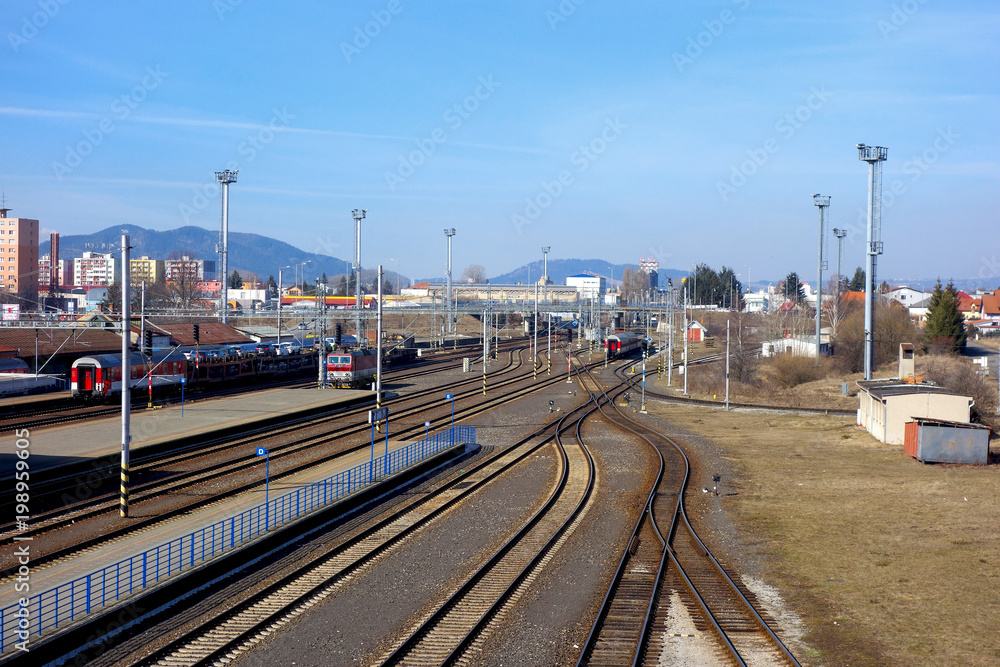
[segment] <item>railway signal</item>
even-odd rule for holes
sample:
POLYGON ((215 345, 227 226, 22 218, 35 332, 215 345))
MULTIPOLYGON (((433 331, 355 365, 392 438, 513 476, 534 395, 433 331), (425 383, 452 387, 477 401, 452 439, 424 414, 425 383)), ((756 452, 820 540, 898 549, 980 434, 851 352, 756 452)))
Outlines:
POLYGON ((198 323, 193 324, 193 341, 197 346, 200 342, 200 328, 198 323))
POLYGON ((269 529, 269 450, 259 446, 256 450, 256 456, 264 456, 266 461, 265 476, 265 531, 269 529))

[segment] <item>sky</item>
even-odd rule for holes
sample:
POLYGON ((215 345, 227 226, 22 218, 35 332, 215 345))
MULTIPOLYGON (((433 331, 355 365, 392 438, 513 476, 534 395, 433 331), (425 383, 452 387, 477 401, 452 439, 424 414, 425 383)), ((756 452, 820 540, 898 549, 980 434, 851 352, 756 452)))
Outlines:
MULTIPOLYGON (((1000 5, 989 1, 853 0, 831 3, 739 0, 607 3, 588 0, 481 2, 390 0, 335 2, 221 0, 109 3, 92 0, 5 0, 0 5, 0 155, 0 184, 13 215, 39 219, 44 230, 78 235, 125 223, 164 231, 186 225, 218 229, 220 204, 214 171, 240 170, 230 193, 230 230, 268 235, 309 251, 350 259, 354 253, 352 209, 368 209, 362 225, 362 260, 415 278, 444 275, 447 228, 454 228, 454 274, 475 263, 494 276, 541 258, 541 246, 551 246, 550 258, 599 258, 620 264, 651 256, 665 268, 688 269, 697 263, 732 267, 744 282, 777 281, 793 270, 815 281, 819 248, 819 215, 811 195, 830 195, 829 226, 848 230, 843 242, 844 273, 864 264, 868 166, 858 159, 857 143, 889 147, 883 175, 881 279, 974 278, 1000 286, 998 133, 1000 73, 1000 5)), ((836 270, 837 242, 826 230, 829 270, 836 270)))

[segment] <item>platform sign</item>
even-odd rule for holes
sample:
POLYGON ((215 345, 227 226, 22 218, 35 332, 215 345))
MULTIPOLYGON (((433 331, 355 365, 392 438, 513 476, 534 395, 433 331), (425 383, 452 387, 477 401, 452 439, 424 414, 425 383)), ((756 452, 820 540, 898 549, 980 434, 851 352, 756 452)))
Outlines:
POLYGON ((258 447, 256 450, 256 455, 259 456, 266 456, 267 452, 267 450, 266 449, 262 447, 258 447))
POLYGON ((15 321, 19 320, 20 306, 19 304, 2 304, 2 317, 3 321, 15 321))
POLYGON ((388 416, 388 407, 384 407, 374 410, 370 410, 368 414, 368 423, 373 424, 387 420, 388 416))
POLYGON ((446 401, 447 400, 451 400, 453 399, 453 395, 449 393, 445 396, 446 401))

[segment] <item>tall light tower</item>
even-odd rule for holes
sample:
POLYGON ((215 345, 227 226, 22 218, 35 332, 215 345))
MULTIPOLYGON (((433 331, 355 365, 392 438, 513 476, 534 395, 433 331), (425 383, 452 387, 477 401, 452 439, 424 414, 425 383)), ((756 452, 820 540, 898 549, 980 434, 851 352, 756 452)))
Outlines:
POLYGON ((355 323, 356 341, 359 347, 361 346, 362 337, 361 332, 361 306, 362 302, 361 291, 360 263, 361 259, 361 220, 365 218, 367 209, 355 209, 351 211, 355 224, 355 237, 356 253, 354 265, 356 284, 356 311, 355 323))
POLYGON ((840 286, 842 282, 842 243, 843 239, 847 234, 847 230, 843 229, 833 228, 833 233, 837 239, 838 247, 837 274, 837 296, 839 297, 841 289, 840 286))
POLYGON ((452 239, 456 232, 456 228, 448 228, 443 231, 447 239, 447 258, 446 275, 447 281, 446 292, 446 296, 448 303, 447 309, 448 317, 448 325, 446 331, 451 334, 454 320, 452 309, 452 239))
POLYGON ((816 347, 816 358, 820 358, 822 304, 822 286, 823 270, 827 264, 825 257, 825 239, 826 217, 827 210, 830 204, 830 197, 817 194, 813 196, 815 206, 819 207, 819 246, 818 273, 816 297, 816 318, 815 325, 816 347))
POLYGON ((883 245, 881 239, 881 163, 887 159, 887 147, 857 145, 859 159, 868 163, 869 173, 868 196, 866 268, 865 282, 865 380, 871 380, 874 367, 874 337, 875 315, 874 291, 876 282, 877 256, 883 253, 883 245))
POLYGON ((222 276, 222 282, 220 292, 220 306, 221 320, 224 324, 228 323, 228 220, 229 198, 229 185, 237 181, 238 170, 231 171, 227 169, 221 172, 215 172, 216 181, 221 185, 221 241, 217 246, 217 251, 220 256, 220 260, 222 276))
POLYGON ((543 246, 541 249, 543 253, 543 275, 541 280, 543 287, 543 302, 547 301, 547 285, 549 281, 547 269, 547 256, 552 246, 543 246))

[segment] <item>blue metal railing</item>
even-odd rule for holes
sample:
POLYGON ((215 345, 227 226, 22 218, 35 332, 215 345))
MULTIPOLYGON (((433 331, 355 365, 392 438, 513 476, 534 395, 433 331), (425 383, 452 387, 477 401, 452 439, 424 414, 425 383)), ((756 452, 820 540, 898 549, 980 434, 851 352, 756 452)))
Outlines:
POLYGON ((0 653, 9 652, 26 636, 37 638, 45 632, 71 623, 80 617, 233 549, 285 523, 383 480, 391 475, 457 444, 475 443, 475 426, 455 426, 379 457, 270 501, 67 583, 26 598, 25 611, 17 604, 0 609, 0 653))

